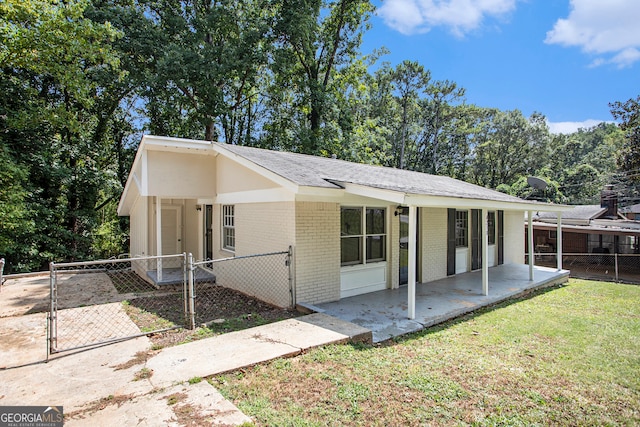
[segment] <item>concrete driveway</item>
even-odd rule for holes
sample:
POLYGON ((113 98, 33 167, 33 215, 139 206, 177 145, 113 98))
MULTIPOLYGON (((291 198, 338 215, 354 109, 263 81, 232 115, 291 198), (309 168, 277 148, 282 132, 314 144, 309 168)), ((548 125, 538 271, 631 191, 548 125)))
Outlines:
MULTIPOLYGON (((252 420, 223 397, 203 378, 278 358, 298 355, 313 347, 355 340, 371 341, 371 331, 322 314, 314 314, 153 351, 148 337, 142 337, 84 350, 55 354, 47 364, 42 362, 46 354, 46 313, 40 312, 48 293, 44 279, 30 278, 23 283, 8 283, 0 293, 0 349, 0 406, 26 405, 49 406, 64 406, 65 426, 102 426, 125 425, 153 426, 212 425, 239 425, 252 420)), ((84 307, 77 307, 59 312, 80 310, 84 307)), ((102 293, 105 300, 109 293, 102 293)))

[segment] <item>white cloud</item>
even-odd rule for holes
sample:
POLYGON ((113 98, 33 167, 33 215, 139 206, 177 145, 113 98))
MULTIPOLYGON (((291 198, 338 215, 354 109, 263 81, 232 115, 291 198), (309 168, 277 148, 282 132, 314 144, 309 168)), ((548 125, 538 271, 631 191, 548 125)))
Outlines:
POLYGON ((587 53, 599 56, 593 61, 592 67, 607 63, 612 63, 622 67, 629 66, 640 59, 640 26, 638 22, 640 15, 640 0, 571 0, 571 10, 567 19, 559 19, 551 30, 547 32, 545 42, 549 44, 558 44, 564 46, 577 46, 587 53))
POLYGON ((573 133, 581 129, 588 129, 598 125, 599 124, 605 122, 602 120, 589 119, 581 122, 547 122, 549 129, 550 133, 555 134, 568 134, 573 133))
POLYGON ((467 33, 480 27, 483 20, 488 17, 501 17, 515 9, 516 0, 384 0, 382 6, 378 8, 377 13, 388 26, 404 34, 427 32, 434 27, 441 26, 448 27, 453 34, 460 37, 467 33))

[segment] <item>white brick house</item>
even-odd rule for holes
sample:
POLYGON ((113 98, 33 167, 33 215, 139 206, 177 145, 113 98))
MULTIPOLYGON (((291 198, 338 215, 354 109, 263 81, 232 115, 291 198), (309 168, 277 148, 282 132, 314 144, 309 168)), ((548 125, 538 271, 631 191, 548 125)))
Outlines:
POLYGON ((409 284, 409 318, 411 314, 411 292, 417 282, 427 282, 474 270, 483 269, 483 289, 488 292, 488 269, 499 264, 524 263, 525 244, 522 229, 525 212, 546 211, 561 212, 566 207, 527 201, 451 178, 326 158, 201 141, 152 136, 143 136, 119 205, 118 214, 131 217, 130 250, 132 255, 163 255, 187 252, 201 260, 286 250, 291 245, 294 249, 294 284, 297 303, 319 303, 409 284))

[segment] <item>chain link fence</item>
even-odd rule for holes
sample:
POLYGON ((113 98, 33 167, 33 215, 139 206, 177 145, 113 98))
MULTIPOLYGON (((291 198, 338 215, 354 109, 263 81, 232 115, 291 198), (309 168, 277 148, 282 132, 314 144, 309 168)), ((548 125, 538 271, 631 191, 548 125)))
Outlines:
POLYGON ((167 256, 118 259, 72 263, 50 263, 50 306, 48 328, 49 350, 51 354, 115 341, 185 326, 185 305, 186 297, 184 284, 187 274, 185 254, 167 256))
POLYGON ((193 278, 189 281, 193 282, 192 304, 194 316, 192 326, 207 324, 217 321, 221 322, 242 315, 248 304, 255 316, 271 306, 289 308, 294 307, 295 297, 292 282, 291 266, 292 252, 291 248, 286 251, 197 262, 192 264, 193 278))
MULTIPOLYGON (((564 269, 570 270, 570 276, 577 278, 640 284, 640 255, 636 254, 617 254, 595 253, 586 254, 572 253, 562 254, 562 264, 564 269)), ((557 255, 548 253, 535 253, 533 262, 537 265, 555 268, 557 265, 557 255)), ((528 262, 527 256, 524 262, 528 262)))
POLYGON ((257 316, 276 307, 291 308, 294 304, 291 269, 292 250, 210 261, 194 262, 190 253, 157 257, 144 257, 72 263, 50 263, 50 307, 48 317, 48 355, 181 328, 192 329, 203 324, 222 322, 242 316, 257 316))

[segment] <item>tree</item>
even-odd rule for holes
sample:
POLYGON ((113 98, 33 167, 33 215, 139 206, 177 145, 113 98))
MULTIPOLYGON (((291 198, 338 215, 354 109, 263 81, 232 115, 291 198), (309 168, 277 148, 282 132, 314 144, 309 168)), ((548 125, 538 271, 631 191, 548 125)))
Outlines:
POLYGON ((519 177, 533 174, 548 158, 547 154, 549 133, 543 116, 535 113, 528 119, 524 117, 520 111, 514 110, 505 112, 494 110, 491 114, 491 120, 487 123, 487 127, 480 134, 480 138, 475 148, 473 179, 477 184, 491 188, 495 188, 501 184, 509 184, 515 182, 519 177))
POLYGON ((0 104, 3 130, 0 134, 0 145, 12 158, 12 164, 26 177, 24 203, 25 209, 32 216, 34 227, 29 234, 15 237, 25 249, 21 251, 21 255, 8 259, 13 268, 24 269, 40 266, 53 259, 85 257, 90 251, 90 234, 94 223, 97 188, 101 185, 103 172, 98 166, 97 157, 102 154, 101 139, 91 138, 99 120, 93 108, 103 92, 98 76, 108 70, 117 75, 118 57, 111 49, 111 44, 119 34, 107 23, 96 23, 85 16, 89 1, 73 0, 59 3, 39 0, 18 1, 9 0, 0 4, 0 67, 2 74, 3 98, 0 104))
POLYGON ((618 155, 617 162, 618 167, 624 175, 621 181, 628 187, 628 192, 638 194, 640 185, 640 95, 635 99, 631 98, 625 102, 618 101, 610 104, 612 114, 615 119, 620 121, 619 127, 624 133, 624 144, 618 155))
POLYGON ((240 143, 248 140, 254 126, 251 120, 252 106, 259 94, 259 76, 268 61, 271 42, 270 28, 273 13, 269 2, 265 0, 139 0, 139 7, 146 19, 147 32, 142 37, 150 37, 155 45, 155 49, 150 50, 146 76, 148 87, 144 94, 147 101, 147 113, 150 119, 149 126, 153 133, 217 140, 221 139, 229 143, 240 143))
POLYGON ((275 28, 278 39, 278 49, 273 66, 275 90, 281 98, 287 98, 281 88, 289 88, 293 91, 291 103, 298 112, 302 113, 303 122, 299 117, 295 117, 290 122, 300 127, 298 135, 301 142, 295 150, 311 154, 334 151, 323 132, 323 127, 327 122, 328 108, 332 105, 334 77, 336 70, 349 65, 356 57, 367 22, 373 10, 371 3, 367 0, 281 0, 278 12, 279 17, 275 28))
MULTIPOLYGON (((399 128, 396 133, 397 145, 396 151, 397 163, 397 168, 404 169, 406 166, 405 153, 409 136, 409 128, 410 124, 415 124, 420 114, 419 109, 418 101, 426 90, 430 80, 430 72, 417 62, 405 60, 390 72, 391 81, 395 88, 396 100, 400 107, 401 113, 401 120, 399 128)), ((412 151, 416 149, 416 141, 411 141, 412 151)))

